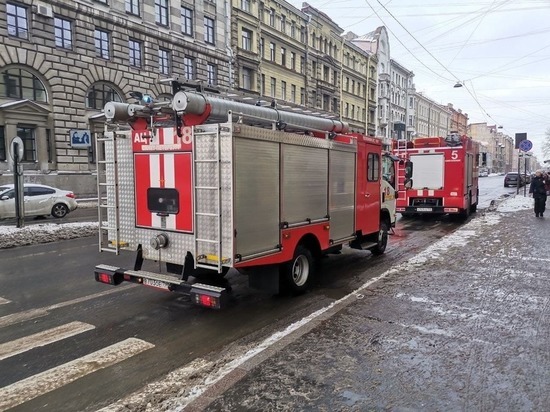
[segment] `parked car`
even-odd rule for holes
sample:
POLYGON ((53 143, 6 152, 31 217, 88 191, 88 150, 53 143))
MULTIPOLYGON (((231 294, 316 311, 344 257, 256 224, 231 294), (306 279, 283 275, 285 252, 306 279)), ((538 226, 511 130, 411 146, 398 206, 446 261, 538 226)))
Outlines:
POLYGON ((510 172, 505 175, 504 182, 504 187, 513 186, 521 186, 519 187, 524 186, 526 181, 524 176, 516 172, 510 172))
MULTIPOLYGON (((77 208, 77 204, 75 196, 72 191, 63 190, 44 185, 26 183, 24 186, 24 216, 42 216, 51 215, 56 218, 61 218, 77 208)), ((0 219, 16 217, 15 208, 15 191, 13 183, 0 186, 0 219)))
POLYGON ((481 169, 479 172, 479 177, 488 177, 488 175, 489 175, 487 170, 481 169))

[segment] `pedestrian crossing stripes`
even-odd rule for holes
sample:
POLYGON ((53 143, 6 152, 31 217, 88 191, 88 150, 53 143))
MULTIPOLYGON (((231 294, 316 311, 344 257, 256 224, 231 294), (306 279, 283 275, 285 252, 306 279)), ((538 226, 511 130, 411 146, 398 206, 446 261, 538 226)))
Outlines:
POLYGON ((30 350, 34 348, 43 346, 84 332, 96 328, 92 325, 80 322, 71 322, 71 323, 54 328, 25 337, 9 342, 0 345, 0 360, 2 360, 30 350))
POLYGON ((142 352, 154 347, 154 345, 145 341, 134 338, 130 338, 125 340, 64 364, 7 386, 0 389, 0 411, 4 411, 52 391, 68 384, 91 373, 108 367, 123 361, 142 352))
POLYGON ((1 297, 0 298, 0 305, 5 304, 7 304, 11 302, 10 300, 5 299, 1 297))

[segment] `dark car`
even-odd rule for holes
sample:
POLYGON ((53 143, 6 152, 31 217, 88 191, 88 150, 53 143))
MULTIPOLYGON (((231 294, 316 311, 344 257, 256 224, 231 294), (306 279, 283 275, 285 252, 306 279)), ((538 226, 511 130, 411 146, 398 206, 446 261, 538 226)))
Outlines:
POLYGON ((504 182, 504 187, 513 186, 521 186, 525 185, 525 178, 518 173, 516 172, 510 172, 505 175, 504 182))

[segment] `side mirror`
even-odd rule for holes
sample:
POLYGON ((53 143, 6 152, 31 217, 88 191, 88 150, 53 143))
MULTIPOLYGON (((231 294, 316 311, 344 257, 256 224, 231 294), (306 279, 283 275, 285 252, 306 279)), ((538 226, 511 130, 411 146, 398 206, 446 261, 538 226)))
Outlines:
POLYGON ((1 197, 0 200, 8 200, 9 198, 9 196, 5 195, 1 197))

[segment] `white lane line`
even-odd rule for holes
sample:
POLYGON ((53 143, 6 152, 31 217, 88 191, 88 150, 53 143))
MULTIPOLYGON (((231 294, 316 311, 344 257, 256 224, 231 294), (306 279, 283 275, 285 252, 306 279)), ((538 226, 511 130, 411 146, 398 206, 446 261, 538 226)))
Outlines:
POLYGON ((0 305, 9 303, 12 301, 2 298, 1 296, 0 298, 0 305))
POLYGON ((82 297, 41 308, 33 309, 0 317, 0 328, 1 328, 29 320, 48 315, 48 311, 84 302, 93 299, 98 298, 123 291, 138 286, 133 284, 130 284, 119 287, 94 294, 82 297))
POLYGON ((0 361, 9 357, 25 352, 34 348, 43 346, 84 332, 95 328, 96 326, 76 321, 34 334, 9 342, 0 345, 0 361))
POLYGON ((4 411, 19 405, 30 400, 66 385, 95 371, 106 368, 154 347, 154 345, 145 341, 134 338, 130 338, 90 354, 67 363, 30 377, 0 389, 0 411, 4 411))

